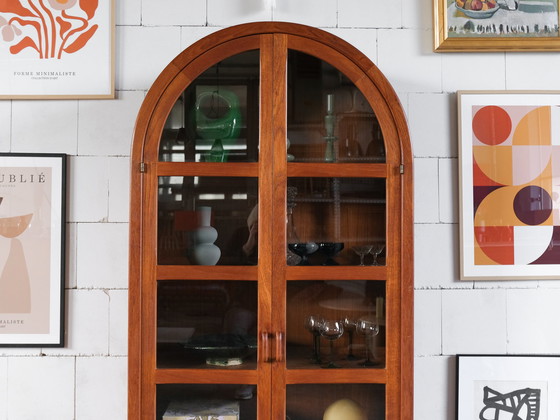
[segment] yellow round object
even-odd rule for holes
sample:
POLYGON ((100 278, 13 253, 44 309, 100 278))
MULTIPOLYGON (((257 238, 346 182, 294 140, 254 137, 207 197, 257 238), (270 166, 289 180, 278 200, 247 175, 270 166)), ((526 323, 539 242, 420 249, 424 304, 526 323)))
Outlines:
POLYGON ((323 420, 368 420, 365 413, 361 406, 354 401, 350 399, 340 399, 331 404, 325 411, 323 416, 323 420))

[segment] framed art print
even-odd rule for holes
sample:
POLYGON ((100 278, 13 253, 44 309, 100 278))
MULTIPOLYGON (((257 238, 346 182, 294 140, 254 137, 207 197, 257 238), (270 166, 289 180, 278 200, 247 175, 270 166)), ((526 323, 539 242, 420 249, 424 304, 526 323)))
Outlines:
POLYGON ((438 52, 459 51, 535 51, 560 50, 560 44, 558 0, 433 0, 434 8, 434 50, 438 52))
POLYGON ((503 419, 532 420, 550 420, 560 418, 560 401, 558 397, 560 390, 560 357, 556 356, 523 355, 513 356, 489 355, 457 355, 457 420, 499 420, 503 419))
POLYGON ((526 92, 502 91, 486 92, 464 91, 458 93, 459 129, 460 229, 461 280, 494 279, 560 279, 560 92, 526 92))
POLYGON ((0 0, 0 99, 27 99, 114 98, 114 0, 0 0))
POLYGON ((50 347, 63 347, 64 327, 64 284, 65 276, 64 265, 66 156, 61 154, 12 154, 0 153, 0 346, 25 347, 31 346, 50 347))

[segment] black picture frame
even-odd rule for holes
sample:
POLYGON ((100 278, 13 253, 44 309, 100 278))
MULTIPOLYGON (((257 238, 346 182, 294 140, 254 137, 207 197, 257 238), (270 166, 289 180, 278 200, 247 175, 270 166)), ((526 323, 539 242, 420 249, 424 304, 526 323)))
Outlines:
POLYGON ((67 154, 27 153, 0 153, 0 347, 64 347, 64 341, 66 200, 66 178, 67 154))

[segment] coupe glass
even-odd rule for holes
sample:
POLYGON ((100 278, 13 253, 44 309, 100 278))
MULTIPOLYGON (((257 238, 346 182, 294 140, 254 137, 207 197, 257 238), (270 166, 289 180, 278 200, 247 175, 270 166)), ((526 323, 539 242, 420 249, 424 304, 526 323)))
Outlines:
POLYGON ((324 321, 323 318, 317 315, 311 315, 306 318, 305 323, 305 328, 312 334, 313 342, 312 340, 313 351, 312 349, 311 363, 315 364, 319 364, 321 363, 319 347, 321 334, 320 330, 322 325, 324 321))
POLYGON ((338 339, 343 335, 344 331, 344 326, 342 321, 334 320, 324 320, 320 328, 320 334, 329 341, 330 355, 330 361, 322 367, 329 368, 336 368, 341 367, 334 362, 334 341, 338 339))
POLYGON ((377 260, 379 255, 382 253, 385 248, 385 244, 381 242, 382 243, 374 243, 370 252, 373 256, 373 261, 371 265, 376 266, 380 265, 377 260))
POLYGON ((374 361, 370 358, 371 349, 370 348, 370 341, 372 337, 376 336, 379 332, 379 325, 377 322, 367 319, 359 319, 357 323, 357 332, 365 336, 366 354, 366 360, 360 363, 360 366, 365 366, 365 367, 378 365, 378 363, 374 361))
POLYGON ((353 251, 360 256, 360 266, 364 266, 364 259, 367 254, 372 250, 373 245, 369 244, 367 245, 360 245, 352 247, 353 251))

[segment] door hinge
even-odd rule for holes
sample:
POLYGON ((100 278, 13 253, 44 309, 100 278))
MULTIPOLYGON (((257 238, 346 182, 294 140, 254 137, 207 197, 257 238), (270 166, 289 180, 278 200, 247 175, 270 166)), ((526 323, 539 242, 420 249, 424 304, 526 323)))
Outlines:
POLYGON ((399 169, 400 174, 404 174, 404 164, 400 164, 399 169))
POLYGON ((144 162, 140 162, 139 169, 141 173, 145 173, 147 168, 146 169, 146 164, 144 162))

